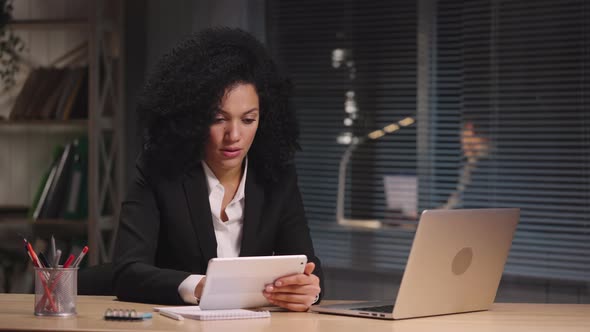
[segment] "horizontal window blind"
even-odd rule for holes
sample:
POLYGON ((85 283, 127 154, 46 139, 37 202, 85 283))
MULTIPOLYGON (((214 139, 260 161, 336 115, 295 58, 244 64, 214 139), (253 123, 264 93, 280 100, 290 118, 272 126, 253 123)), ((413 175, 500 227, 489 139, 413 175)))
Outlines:
MULTIPOLYGON (((354 267, 368 269, 398 269, 404 266, 413 233, 408 231, 392 232, 352 232, 336 225, 336 206, 339 164, 347 146, 337 142, 337 138, 348 131, 357 136, 365 136, 370 132, 410 116, 414 117, 416 112, 416 2, 412 0, 398 1, 382 0, 372 1, 350 0, 327 1, 303 0, 268 1, 268 41, 271 48, 295 84, 294 104, 301 128, 301 150, 296 159, 300 186, 317 253, 325 265, 336 267, 354 267), (347 91, 353 91, 359 116, 350 127, 344 125, 347 91), (333 66, 335 50, 343 50, 344 58, 338 67, 333 66)), ((416 126, 408 126, 392 134, 360 144, 353 152, 347 170, 344 214, 346 218, 386 220, 388 215, 384 186, 385 176, 407 175, 416 176, 416 126)))
POLYGON ((418 176, 418 209, 445 208, 521 207, 521 219, 506 268, 507 274, 573 280, 590 280, 590 128, 588 68, 590 63, 589 2, 582 0, 468 0, 438 0, 432 13, 418 13, 415 1, 304 1, 284 0, 268 2, 268 40, 273 51, 295 83, 295 105, 301 127, 302 152, 296 157, 300 184, 318 255, 327 266, 377 270, 403 269, 413 235, 412 230, 353 231, 336 226, 336 200, 338 188, 338 165, 347 146, 336 143, 337 138, 348 130, 359 136, 408 116, 417 116, 417 26, 419 15, 432 15, 433 28, 428 63, 430 92, 426 120, 376 140, 363 143, 353 152, 346 177, 345 216, 349 218, 387 220, 389 211, 384 179, 393 176, 418 176), (346 92, 353 90, 360 116, 351 128, 344 125, 346 92), (336 69, 332 63, 334 49, 346 50, 348 59, 354 61, 353 71, 345 63, 336 69), (417 128, 426 136, 425 140, 417 136, 417 128))
POLYGON ((432 145, 427 152, 434 160, 430 174, 424 183, 427 195, 420 195, 421 209, 448 203, 449 196, 456 198, 449 206, 467 208, 494 207, 521 207, 521 218, 506 268, 508 274, 586 281, 590 280, 590 4, 584 0, 559 1, 507 0, 468 1, 442 0, 438 2, 436 46, 437 55, 432 64, 436 74, 432 86, 436 92, 431 111, 434 115, 428 129, 432 145))

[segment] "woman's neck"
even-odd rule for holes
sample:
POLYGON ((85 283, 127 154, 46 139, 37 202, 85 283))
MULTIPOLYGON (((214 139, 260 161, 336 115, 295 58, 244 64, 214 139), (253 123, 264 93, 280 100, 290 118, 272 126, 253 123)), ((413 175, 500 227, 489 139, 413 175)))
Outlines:
POLYGON ((225 186, 228 185, 233 185, 240 182, 243 171, 243 162, 241 167, 230 169, 215 169, 208 165, 211 170, 214 174, 220 183, 225 186))

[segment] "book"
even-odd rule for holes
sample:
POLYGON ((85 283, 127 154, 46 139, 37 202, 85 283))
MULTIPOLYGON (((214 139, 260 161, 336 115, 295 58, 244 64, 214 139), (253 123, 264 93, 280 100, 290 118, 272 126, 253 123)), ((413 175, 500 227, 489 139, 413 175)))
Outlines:
POLYGON ((43 67, 38 68, 38 73, 39 77, 32 96, 31 100, 28 101, 26 110, 24 114, 23 118, 28 120, 41 118, 40 112, 50 95, 54 88, 56 74, 56 69, 53 68, 43 67))
POLYGON ((73 90, 76 84, 77 78, 79 74, 76 68, 68 68, 64 78, 64 82, 61 91, 60 95, 57 102, 56 109, 54 116, 55 119, 59 120, 63 120, 67 101, 69 97, 73 92, 73 90))
POLYGON ((70 171, 73 160, 72 143, 68 143, 65 147, 58 164, 50 187, 46 197, 45 203, 41 211, 39 218, 58 218, 62 207, 62 203, 66 194, 70 171))
POLYGON ((87 218, 88 211, 87 204, 88 197, 87 180, 87 158, 88 142, 86 137, 80 137, 73 140, 72 145, 74 155, 73 158, 66 194, 64 200, 63 207, 60 212, 60 217, 64 219, 75 219, 79 220, 87 218))
POLYGON ((157 307, 153 309, 156 311, 165 312, 179 315, 185 318, 200 320, 222 320, 245 319, 266 318, 270 318, 270 312, 265 310, 261 311, 242 309, 216 310, 201 310, 199 306, 179 306, 177 307, 157 307))
POLYGON ((53 167, 52 168, 52 164, 42 175, 38 186, 36 191, 30 208, 27 214, 27 218, 32 219, 37 219, 34 216, 38 206, 47 181, 51 171, 53 167))
POLYGON ((48 195, 51 187, 54 181, 55 176, 61 156, 63 152, 63 147, 59 146, 54 149, 53 154, 54 158, 48 172, 43 177, 41 183, 40 189, 36 195, 38 198, 36 196, 32 209, 32 218, 37 219, 41 218, 44 207, 47 203, 48 195))
POLYGON ((73 104, 69 113, 67 114, 63 113, 62 117, 64 120, 73 119, 88 119, 88 101, 89 79, 88 75, 89 75, 88 67, 82 67, 79 69, 81 72, 81 86, 78 91, 75 97, 73 104), (69 116, 66 118, 65 116, 69 116))
POLYGON ((10 113, 9 117, 11 120, 15 120, 24 119, 29 105, 34 98, 34 94, 38 85, 39 85, 41 77, 41 71, 38 69, 33 69, 28 75, 26 80, 17 97, 10 113))
POLYGON ((53 75, 53 83, 46 99, 42 104, 42 106, 39 111, 39 119, 54 119, 57 109, 57 104, 67 82, 67 75, 68 69, 60 68, 55 68, 53 75))
POLYGON ((73 71, 75 71, 75 76, 72 88, 66 98, 65 103, 62 110, 59 110, 62 112, 62 116, 61 120, 70 120, 71 116, 74 106, 75 101, 82 88, 84 77, 84 68, 77 68, 73 71))
POLYGON ((41 199, 51 172, 53 169, 54 165, 60 157, 63 150, 62 146, 55 146, 53 152, 53 156, 52 161, 48 168, 44 172, 41 177, 30 208, 26 216, 30 219, 37 219, 40 213, 40 207, 39 207, 42 203, 41 199))

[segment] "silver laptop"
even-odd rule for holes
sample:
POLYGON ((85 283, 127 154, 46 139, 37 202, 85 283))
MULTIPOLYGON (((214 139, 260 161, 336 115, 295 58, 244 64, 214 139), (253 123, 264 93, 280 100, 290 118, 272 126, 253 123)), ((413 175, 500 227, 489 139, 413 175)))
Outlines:
POLYGON ((367 302, 312 306, 311 310, 316 312, 385 319, 400 319, 487 310, 494 301, 520 215, 519 209, 513 208, 504 209, 424 210, 420 219, 395 303, 391 301, 379 302, 367 302))

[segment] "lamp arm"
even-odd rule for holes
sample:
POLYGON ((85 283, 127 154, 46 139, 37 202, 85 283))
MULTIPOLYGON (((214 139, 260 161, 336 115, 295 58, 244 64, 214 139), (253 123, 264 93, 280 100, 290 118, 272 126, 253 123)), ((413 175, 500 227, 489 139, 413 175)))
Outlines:
POLYGON ((396 132, 403 127, 409 126, 416 122, 413 117, 406 117, 406 118, 369 133, 369 134, 362 136, 353 138, 350 144, 344 152, 342 156, 339 164, 338 183, 336 209, 336 219, 337 223, 342 224, 352 225, 373 228, 377 228, 381 227, 381 222, 377 220, 360 220, 354 219, 346 220, 344 217, 344 207, 346 179, 346 170, 352 154, 355 149, 361 144, 368 140, 375 140, 380 138, 387 134, 390 134, 396 132))

